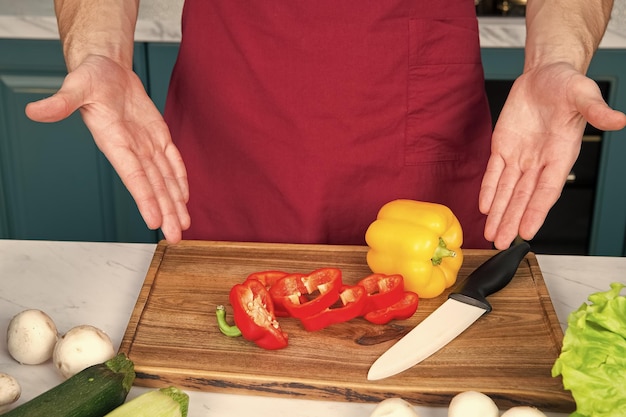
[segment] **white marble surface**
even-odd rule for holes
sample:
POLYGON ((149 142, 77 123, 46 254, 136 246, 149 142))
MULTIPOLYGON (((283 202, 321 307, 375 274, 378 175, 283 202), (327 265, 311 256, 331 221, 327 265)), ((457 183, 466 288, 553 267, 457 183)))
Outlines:
MULTIPOLYGON (((53 0, 0 0, 0 38, 15 39, 32 39, 51 40, 58 39, 58 32, 54 9, 53 0)), ((180 21, 184 0, 142 0, 140 3, 139 16, 136 29, 136 40, 142 42, 179 42, 181 38, 180 21)))
MULTIPOLYGON (((0 38, 35 39, 58 39, 58 33, 52 0, 0 0, 0 38)), ((184 0, 141 0, 140 5, 139 17, 136 30, 136 40, 143 42, 179 42, 181 37, 180 26, 180 20, 184 0)), ((481 46, 487 48, 497 48, 506 47, 523 48, 525 36, 524 18, 513 18, 479 17, 481 46)), ((615 13, 600 47, 626 49, 626 31, 622 17, 623 4, 626 0, 616 0, 615 13)))
MULTIPOLYGON (((525 40, 526 34, 525 22, 523 18, 483 17, 479 18, 480 39, 481 47, 486 48, 523 48, 525 40)), ((610 25, 600 43, 600 49, 626 49, 626 33, 618 31, 613 25, 610 25)))
POLYGON ((610 21, 608 26, 610 30, 618 33, 626 37, 626 0, 614 0, 613 8, 610 21))
MULTIPOLYGON (((0 335, 13 315, 27 308, 43 309, 54 319, 62 333, 79 324, 92 324, 106 331, 118 348, 156 246, 151 244, 63 242, 0 240, 0 335)), ((582 304, 592 292, 608 290, 610 282, 626 281, 626 258, 583 257, 539 255, 538 259, 558 316, 564 328, 568 314, 582 304)), ((191 397, 190 417, 211 417, 255 414, 260 417, 298 416, 305 417, 367 417, 375 405, 337 402, 314 401, 208 393, 189 392, 191 397)), ((6 341, 3 336, 0 340, 0 371, 16 376, 23 388, 21 403, 61 382, 50 362, 37 366, 20 365, 10 358, 6 349, 6 341)), ((446 409, 417 407, 422 417, 446 417, 446 409)), ((146 389, 134 387, 129 398, 133 398, 146 389)), ((550 417, 565 417, 565 414, 549 413, 550 417)))

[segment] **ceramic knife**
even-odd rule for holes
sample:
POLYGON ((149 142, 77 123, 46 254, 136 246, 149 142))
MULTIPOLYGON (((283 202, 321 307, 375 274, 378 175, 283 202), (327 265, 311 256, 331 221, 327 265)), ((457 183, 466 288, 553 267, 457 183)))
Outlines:
POLYGON ((530 247, 526 241, 514 245, 507 249, 499 252, 486 261, 470 274, 466 280, 456 289, 452 292, 444 303, 378 358, 370 368, 367 376, 367 380, 380 380, 397 374, 414 366, 438 351, 464 331, 483 315, 490 312, 492 308, 486 297, 504 288, 513 278, 518 268, 520 263, 529 251, 530 247))

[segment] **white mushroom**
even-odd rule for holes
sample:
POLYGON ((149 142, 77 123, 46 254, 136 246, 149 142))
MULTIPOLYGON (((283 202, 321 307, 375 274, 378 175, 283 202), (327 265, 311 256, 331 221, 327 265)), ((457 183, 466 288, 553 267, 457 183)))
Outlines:
POLYGON ((88 367, 94 365, 104 362, 112 358, 115 354, 111 340, 108 335, 101 330, 91 325, 81 325, 71 329, 63 336, 58 341, 54 349, 53 356, 53 363, 62 376, 68 378, 88 367))
POLYGON ((17 361, 23 364, 35 365, 48 361, 52 356, 53 350, 58 338, 58 334, 56 326, 52 319, 44 312, 36 309, 29 309, 19 313, 12 318, 9 324, 7 332, 7 347, 10 355, 17 361))
POLYGON ((0 413, 6 409, 7 409, 10 404, 12 404, 18 400, 21 394, 21 388, 19 384, 15 378, 7 374, 0 372, 0 413))
POLYGON ((490 397, 482 393, 475 391, 466 391, 458 394, 450 401, 448 412, 448 417, 499 417, 499 412, 498 408, 490 397))
POLYGON ((389 398, 380 402, 373 411, 370 417, 419 417, 419 416, 410 403, 403 399, 399 398, 389 398))
POLYGON ((503 413, 501 417, 546 417, 546 415, 535 407, 525 406, 517 406, 510 409, 503 413))

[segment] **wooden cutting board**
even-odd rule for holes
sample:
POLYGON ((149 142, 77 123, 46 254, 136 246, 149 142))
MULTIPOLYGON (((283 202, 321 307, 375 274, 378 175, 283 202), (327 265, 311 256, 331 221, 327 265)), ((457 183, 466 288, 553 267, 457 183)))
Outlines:
MULTIPOLYGON (((476 390, 490 395, 502 409, 517 405, 533 405, 545 411, 573 412, 575 404, 569 393, 563 389, 561 378, 551 378, 551 367, 559 354, 563 335, 534 254, 527 254, 510 285, 490 297, 493 309, 443 349, 408 371, 380 381, 367 381, 367 371, 376 358, 444 301, 447 293, 434 299, 422 299, 413 318, 384 325, 371 324, 360 318, 315 332, 306 332, 294 318, 281 319, 281 326, 289 335, 289 347, 276 351, 266 351, 241 338, 230 338, 219 333, 214 312, 217 305, 224 304, 231 320, 228 292, 233 285, 243 281, 250 273, 265 270, 282 270, 288 272, 309 272, 321 267, 333 266, 342 269, 344 282, 353 283, 370 273, 365 260, 367 248, 358 246, 305 245, 185 241, 175 245, 159 243, 120 347, 134 362, 137 374, 136 385, 158 388, 173 384, 187 389, 241 394, 358 402, 378 402, 385 398, 399 396, 417 405, 446 406, 454 395, 464 390, 476 390)), ((464 280, 467 275, 496 252, 484 250, 465 250, 464 263, 457 282, 464 280)))

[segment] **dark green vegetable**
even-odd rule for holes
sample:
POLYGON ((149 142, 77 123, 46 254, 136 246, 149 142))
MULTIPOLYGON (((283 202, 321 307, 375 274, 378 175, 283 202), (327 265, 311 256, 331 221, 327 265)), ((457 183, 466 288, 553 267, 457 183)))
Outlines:
POLYGON ((590 304, 583 304, 578 310, 571 313, 568 318, 568 327, 565 334, 561 353, 552 370, 552 376, 562 376, 564 387, 571 392, 576 402, 577 410, 570 417, 626 417, 626 296, 620 296, 620 292, 626 285, 619 283, 613 283, 609 291, 592 294, 588 298, 590 304))
POLYGON ((89 367, 69 378, 59 385, 6 413, 2 417, 101 417, 122 404, 126 399, 135 378, 134 363, 123 354, 119 355, 103 363, 89 367))

